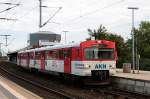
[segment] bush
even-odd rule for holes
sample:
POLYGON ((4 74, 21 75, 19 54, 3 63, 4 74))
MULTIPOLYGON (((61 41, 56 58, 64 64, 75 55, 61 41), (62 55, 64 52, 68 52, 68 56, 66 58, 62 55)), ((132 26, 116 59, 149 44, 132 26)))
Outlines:
POLYGON ((145 70, 150 71, 150 59, 148 58, 143 58, 141 59, 140 60, 140 70, 145 70))

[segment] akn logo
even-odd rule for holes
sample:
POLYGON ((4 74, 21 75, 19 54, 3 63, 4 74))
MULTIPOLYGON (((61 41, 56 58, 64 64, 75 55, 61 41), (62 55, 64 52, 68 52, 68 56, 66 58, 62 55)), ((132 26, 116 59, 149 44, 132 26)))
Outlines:
POLYGON ((95 67, 95 69, 106 69, 106 64, 96 64, 95 67))

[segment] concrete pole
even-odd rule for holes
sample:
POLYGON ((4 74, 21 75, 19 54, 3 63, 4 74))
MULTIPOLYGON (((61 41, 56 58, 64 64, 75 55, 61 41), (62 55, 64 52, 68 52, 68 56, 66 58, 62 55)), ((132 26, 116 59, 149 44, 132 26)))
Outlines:
POLYGON ((67 43, 66 38, 66 33, 69 31, 63 31, 65 34, 65 45, 67 43))
POLYGON ((129 7, 127 8, 132 10, 132 60, 133 66, 132 70, 133 68, 133 73, 135 73, 135 46, 134 33, 134 10, 135 10, 139 9, 135 7, 129 7))
POLYGON ((39 30, 42 26, 42 0, 39 0, 39 30))
POLYGON ((8 46, 7 42, 8 38, 8 36, 12 36, 10 35, 0 35, 0 36, 4 36, 6 41, 6 46, 5 44, 6 48, 8 46))
MULTIPOLYGON (((0 55, 3 55, 2 54, 1 47, 2 43, 0 43, 0 55)), ((0 57, 1 57, 2 56, 0 56, 0 57)))

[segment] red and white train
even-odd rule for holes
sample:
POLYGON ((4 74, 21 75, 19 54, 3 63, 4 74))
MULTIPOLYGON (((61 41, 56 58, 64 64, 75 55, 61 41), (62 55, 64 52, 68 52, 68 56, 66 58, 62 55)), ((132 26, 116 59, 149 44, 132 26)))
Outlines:
POLYGON ((25 68, 34 69, 36 69, 40 71, 45 72, 71 77, 85 79, 83 80, 89 83, 89 82, 95 84, 108 84, 109 82, 109 76, 113 73, 115 72, 117 55, 116 47, 114 42, 105 40, 89 40, 91 41, 86 41, 79 43, 61 45, 57 45, 44 47, 27 50, 19 52, 18 53, 17 60, 17 64, 25 68))

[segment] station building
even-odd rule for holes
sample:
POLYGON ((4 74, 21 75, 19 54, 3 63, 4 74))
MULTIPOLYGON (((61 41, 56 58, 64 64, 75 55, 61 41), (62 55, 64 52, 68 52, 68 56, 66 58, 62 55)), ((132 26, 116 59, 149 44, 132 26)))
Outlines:
POLYGON ((23 51, 24 50, 36 48, 49 45, 49 43, 54 43, 52 44, 57 43, 59 43, 61 40, 61 35, 50 31, 38 31, 40 32, 30 33, 29 35, 27 43, 28 43, 28 46, 24 48, 19 49, 13 52, 10 52, 7 54, 9 58, 9 62, 10 61, 14 63, 18 62, 17 61, 17 55, 19 51, 23 51))

